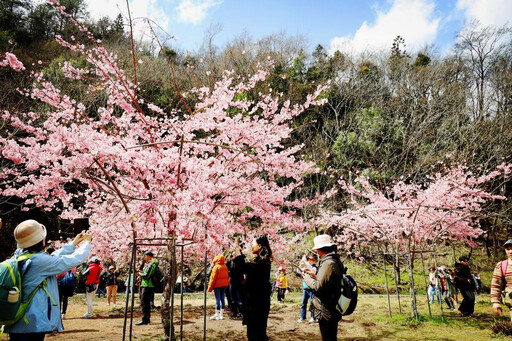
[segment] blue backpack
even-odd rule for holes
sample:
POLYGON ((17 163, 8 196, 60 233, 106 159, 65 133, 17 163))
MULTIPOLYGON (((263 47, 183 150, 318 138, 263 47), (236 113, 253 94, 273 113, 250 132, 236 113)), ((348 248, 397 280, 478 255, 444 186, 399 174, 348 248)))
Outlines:
POLYGON ((70 270, 61 278, 60 283, 62 286, 70 288, 75 286, 76 282, 76 278, 72 271, 70 270))

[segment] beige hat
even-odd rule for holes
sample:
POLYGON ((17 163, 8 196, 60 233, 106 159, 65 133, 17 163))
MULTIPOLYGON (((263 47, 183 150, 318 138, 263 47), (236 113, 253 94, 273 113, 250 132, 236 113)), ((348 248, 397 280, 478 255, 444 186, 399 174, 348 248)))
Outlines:
POLYGON ((21 223, 15 228, 14 232, 14 236, 17 242, 18 248, 27 248, 36 244, 42 241, 46 237, 47 233, 45 226, 41 224, 34 220, 26 220, 21 223))
POLYGON ((330 247, 335 245, 337 244, 333 243, 330 236, 326 234, 322 234, 314 238, 314 245, 313 250, 321 249, 326 247, 330 247))

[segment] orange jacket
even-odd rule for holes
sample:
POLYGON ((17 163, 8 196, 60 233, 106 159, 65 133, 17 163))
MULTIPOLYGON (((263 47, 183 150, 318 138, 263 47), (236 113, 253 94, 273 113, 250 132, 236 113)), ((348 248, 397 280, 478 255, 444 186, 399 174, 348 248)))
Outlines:
POLYGON ((211 292, 214 288, 225 287, 230 284, 229 279, 228 269, 225 264, 225 260, 224 256, 220 255, 215 257, 213 261, 214 265, 211 274, 208 287, 208 292, 211 292))

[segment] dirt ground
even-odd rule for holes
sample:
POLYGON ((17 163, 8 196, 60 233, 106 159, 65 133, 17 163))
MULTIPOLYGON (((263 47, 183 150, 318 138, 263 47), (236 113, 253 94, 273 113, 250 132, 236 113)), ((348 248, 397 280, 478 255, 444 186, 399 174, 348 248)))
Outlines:
MULTIPOLYGON (((437 303, 431 306, 432 317, 428 317, 429 313, 426 296, 417 296, 419 304, 418 308, 422 322, 418 322, 410 319, 408 309, 411 300, 405 295, 401 297, 403 313, 399 313, 397 298, 391 297, 393 318, 388 317, 387 300, 386 295, 361 295, 356 311, 352 315, 344 317, 338 328, 338 340, 349 341, 388 341, 405 340, 409 341, 426 340, 460 341, 463 334, 464 341, 499 340, 510 340, 510 337, 493 335, 490 327, 498 320, 507 321, 509 316, 493 317, 489 294, 478 296, 473 318, 461 317, 458 311, 444 311, 445 321, 442 320, 440 307, 437 303)), ((71 298, 66 317, 63 321, 65 330, 48 335, 45 340, 54 341, 81 341, 122 340, 124 316, 124 295, 118 296, 118 307, 107 306, 105 298, 95 298, 94 319, 82 319, 86 306, 84 295, 76 295, 71 298)), ((297 323, 302 295, 298 292, 287 294, 286 303, 280 304, 273 298, 267 332, 271 341, 308 341, 321 339, 318 324, 297 323)), ((180 339, 180 295, 175 296, 175 314, 174 323, 177 340, 203 340, 203 301, 202 294, 186 294, 183 306, 183 335, 180 339)), ((209 293, 207 299, 207 318, 206 333, 208 341, 219 340, 230 340, 241 341, 246 340, 246 328, 241 323, 240 319, 234 320, 226 316, 225 320, 216 321, 208 319, 214 312, 214 295, 209 293)), ((162 339, 163 333, 160 314, 160 310, 156 309, 152 311, 151 325, 133 326, 131 340, 157 341, 162 339)), ((138 298, 136 298, 133 324, 141 319, 138 298)), ((160 305, 160 295, 155 298, 156 306, 160 305)), ((125 340, 129 340, 129 320, 125 340)), ((2 341, 7 340, 7 336, 3 335, 2 341)))
MULTIPOLYGON (((94 319, 88 319, 80 318, 86 311, 85 296, 78 294, 70 299, 66 316, 63 322, 64 328, 62 332, 48 334, 45 340, 54 341, 66 341, 70 340, 79 341, 122 340, 124 317, 124 295, 118 297, 117 307, 107 306, 105 298, 95 298, 94 305, 94 319)), ((318 324, 296 323, 300 313, 299 296, 294 294, 294 298, 283 304, 273 301, 269 318, 268 333, 273 340, 319 340, 318 324)), ((207 302, 207 340, 246 340, 246 328, 242 324, 241 319, 229 319, 229 311, 225 314, 225 319, 217 321, 208 319, 214 312, 214 297, 209 294, 207 302)), ((203 340, 203 299, 195 293, 192 297, 187 295, 184 301, 183 340, 203 340)), ((151 325, 134 326, 141 318, 138 299, 136 296, 132 332, 132 340, 159 340, 163 335, 160 313, 159 309, 151 310, 151 325)), ((180 296, 176 294, 175 303, 175 334, 180 340, 180 296)), ((128 337, 130 320, 127 319, 126 341, 128 337)), ((160 303, 160 296, 156 295, 155 302, 158 307, 160 303)), ((7 340, 5 334, 1 340, 7 340)))

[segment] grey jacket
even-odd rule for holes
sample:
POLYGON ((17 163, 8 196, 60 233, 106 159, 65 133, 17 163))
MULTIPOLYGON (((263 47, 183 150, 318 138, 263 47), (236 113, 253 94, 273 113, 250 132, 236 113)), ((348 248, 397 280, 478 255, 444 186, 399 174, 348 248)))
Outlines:
POLYGON ((304 280, 309 287, 314 290, 311 309, 316 319, 321 319, 329 321, 337 321, 341 320, 341 315, 336 308, 336 304, 341 294, 342 265, 339 259, 339 255, 333 252, 326 255, 321 259, 315 279, 309 276, 305 276, 304 280))

